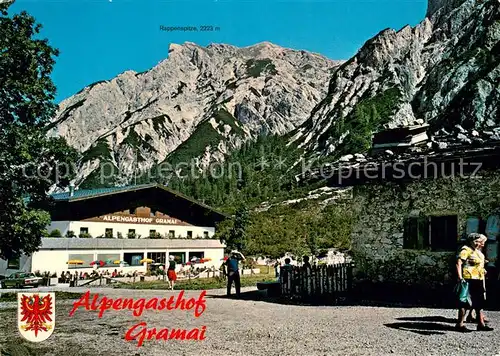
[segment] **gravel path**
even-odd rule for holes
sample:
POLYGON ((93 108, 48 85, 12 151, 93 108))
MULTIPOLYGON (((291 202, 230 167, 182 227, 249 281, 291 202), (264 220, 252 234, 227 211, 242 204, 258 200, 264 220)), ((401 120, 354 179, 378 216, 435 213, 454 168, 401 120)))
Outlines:
MULTIPOLYGON (((46 341, 38 343, 29 343, 20 337, 17 330, 17 313, 15 303, 4 303, 0 308, 0 345, 14 355, 93 355, 201 355, 205 356, 238 355, 395 355, 500 355, 500 339, 498 331, 463 334, 452 331, 456 311, 450 310, 415 308, 347 307, 317 307, 276 304, 264 301, 262 295, 253 288, 244 288, 244 300, 223 299, 224 290, 208 291, 206 311, 198 318, 194 317, 193 311, 145 311, 141 317, 133 317, 131 310, 107 311, 100 320, 95 312, 79 309, 72 318, 68 316, 73 301, 58 301, 56 305, 56 328, 53 335, 46 341), (144 340, 143 347, 137 347, 137 340, 125 341, 124 336, 128 329, 144 320, 150 328, 179 328, 189 330, 196 327, 206 326, 206 339, 202 341, 184 340, 144 340)), ((91 294, 100 293, 110 298, 167 298, 180 292, 141 290, 105 289, 92 289, 91 294)), ((500 312, 487 312, 492 327, 500 327, 500 312)), ((200 291, 186 291, 185 297, 198 298, 200 291)), ((71 291, 88 291, 72 288, 71 291)))

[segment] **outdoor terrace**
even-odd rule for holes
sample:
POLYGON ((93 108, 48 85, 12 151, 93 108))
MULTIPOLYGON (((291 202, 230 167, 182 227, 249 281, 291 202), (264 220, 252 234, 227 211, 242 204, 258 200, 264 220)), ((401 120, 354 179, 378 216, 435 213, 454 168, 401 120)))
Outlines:
POLYGON ((209 239, 142 239, 88 238, 47 238, 42 238, 41 250, 91 249, 175 249, 184 248, 193 249, 197 248, 208 249, 212 249, 224 248, 224 246, 219 240, 209 239))

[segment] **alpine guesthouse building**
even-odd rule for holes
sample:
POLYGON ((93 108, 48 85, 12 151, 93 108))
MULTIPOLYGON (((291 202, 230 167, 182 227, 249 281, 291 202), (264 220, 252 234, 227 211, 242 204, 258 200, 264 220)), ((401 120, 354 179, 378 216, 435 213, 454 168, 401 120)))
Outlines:
POLYGON ((0 275, 7 275, 20 271, 31 272, 40 271, 60 274, 64 271, 90 272, 95 268, 92 262, 97 261, 105 262, 98 268, 112 271, 116 269, 126 272, 145 272, 148 264, 142 260, 150 259, 155 263, 168 263, 168 256, 173 255, 178 263, 185 263, 195 258, 210 260, 206 264, 218 268, 222 262, 225 247, 214 237, 216 223, 224 219, 224 215, 205 205, 180 194, 162 185, 148 184, 144 185, 86 190, 75 190, 71 188, 66 192, 53 194, 54 203, 50 211, 51 223, 47 229, 50 236, 62 235, 62 237, 43 237, 40 249, 32 255, 6 261, 0 259, 0 275))

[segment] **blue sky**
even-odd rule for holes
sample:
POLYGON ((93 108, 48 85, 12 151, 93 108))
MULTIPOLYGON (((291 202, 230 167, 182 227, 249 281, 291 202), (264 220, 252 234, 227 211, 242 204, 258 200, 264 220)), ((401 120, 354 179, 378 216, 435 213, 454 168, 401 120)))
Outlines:
POLYGON ((210 43, 226 43, 238 46, 248 46, 265 40, 285 47, 316 52, 333 59, 347 59, 356 53, 364 42, 385 28, 399 29, 408 24, 415 25, 424 18, 428 0, 333 0, 299 1, 255 0, 249 1, 207 0, 203 1, 125 0, 17 0, 11 8, 10 13, 26 10, 43 25, 42 36, 49 39, 50 44, 61 50, 52 76, 58 90, 56 99, 57 103, 95 81, 110 79, 126 70, 145 71, 167 57, 169 44, 190 41, 204 46, 210 43), (195 26, 210 25, 219 27, 219 31, 207 32, 170 32, 160 31, 160 26, 195 26))

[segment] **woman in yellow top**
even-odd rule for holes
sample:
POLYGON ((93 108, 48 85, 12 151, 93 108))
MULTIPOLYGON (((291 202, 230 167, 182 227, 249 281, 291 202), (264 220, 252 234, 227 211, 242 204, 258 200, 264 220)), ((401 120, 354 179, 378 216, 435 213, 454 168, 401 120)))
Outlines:
MULTIPOLYGON (((484 306, 485 300, 485 288, 484 284, 486 272, 485 267, 485 257, 481 251, 487 240, 486 236, 477 233, 473 233, 468 236, 468 244, 462 247, 458 255, 456 267, 459 281, 465 280, 468 284, 469 292, 472 303, 472 308, 475 310, 478 321, 477 331, 491 331, 493 328, 486 326, 484 320, 484 316, 481 310, 484 306)), ((469 331, 464 324, 466 311, 469 307, 466 305, 461 305, 459 309, 458 322, 456 326, 458 331, 465 332, 469 331)))

